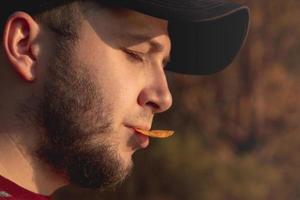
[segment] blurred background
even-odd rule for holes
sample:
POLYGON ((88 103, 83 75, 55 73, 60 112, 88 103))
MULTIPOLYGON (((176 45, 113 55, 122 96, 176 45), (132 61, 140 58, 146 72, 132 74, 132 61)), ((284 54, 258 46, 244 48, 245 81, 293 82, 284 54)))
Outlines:
POLYGON ((100 199, 119 200, 269 200, 300 200, 300 132, 300 11, 300 0, 245 0, 240 2, 246 4, 251 8, 251 27, 247 42, 235 62, 225 70, 215 75, 198 77, 173 74, 168 74, 169 83, 174 99, 174 104, 171 110, 159 116, 155 120, 154 128, 175 130, 177 134, 168 139, 162 140, 152 139, 151 144, 147 149, 137 152, 134 157, 135 167, 131 176, 124 184, 116 189, 102 194, 100 199))

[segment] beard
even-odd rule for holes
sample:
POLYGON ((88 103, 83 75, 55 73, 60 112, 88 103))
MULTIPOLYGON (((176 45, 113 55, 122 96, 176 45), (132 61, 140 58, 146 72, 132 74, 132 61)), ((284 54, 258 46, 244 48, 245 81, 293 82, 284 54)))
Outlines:
POLYGON ((112 139, 112 135, 117 133, 113 131, 111 105, 103 101, 103 89, 96 84, 95 77, 88 70, 92 66, 86 66, 80 63, 74 64, 71 59, 72 55, 71 45, 63 44, 58 48, 56 53, 48 67, 47 77, 44 85, 42 97, 37 99, 36 110, 33 118, 43 130, 40 134, 41 138, 36 152, 39 159, 51 166, 56 172, 65 178, 71 183, 86 188, 96 188, 102 190, 110 186, 114 186, 123 181, 128 175, 131 170, 132 165, 126 166, 117 151, 118 144, 112 139))

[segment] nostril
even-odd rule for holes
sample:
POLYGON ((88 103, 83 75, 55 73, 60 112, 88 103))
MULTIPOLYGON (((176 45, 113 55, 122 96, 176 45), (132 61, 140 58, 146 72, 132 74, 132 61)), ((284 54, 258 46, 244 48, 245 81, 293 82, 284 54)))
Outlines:
POLYGON ((160 109, 160 106, 153 102, 147 102, 146 105, 150 107, 151 107, 151 108, 153 111, 154 112, 160 109))

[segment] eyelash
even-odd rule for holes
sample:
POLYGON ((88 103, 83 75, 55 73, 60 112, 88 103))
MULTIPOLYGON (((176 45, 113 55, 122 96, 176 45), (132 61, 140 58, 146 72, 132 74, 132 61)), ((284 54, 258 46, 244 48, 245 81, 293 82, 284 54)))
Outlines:
POLYGON ((122 50, 128 55, 129 59, 133 60, 135 62, 144 62, 145 60, 144 61, 144 57, 143 53, 138 52, 127 49, 122 50))

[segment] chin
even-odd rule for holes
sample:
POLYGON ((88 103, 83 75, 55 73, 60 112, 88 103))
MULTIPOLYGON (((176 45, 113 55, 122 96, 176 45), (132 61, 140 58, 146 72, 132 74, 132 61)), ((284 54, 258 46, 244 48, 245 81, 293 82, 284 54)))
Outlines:
POLYGON ((121 155, 122 161, 121 160, 123 167, 124 165, 124 169, 125 168, 131 169, 133 166, 133 161, 132 157, 133 155, 133 151, 132 153, 128 153, 121 155))

